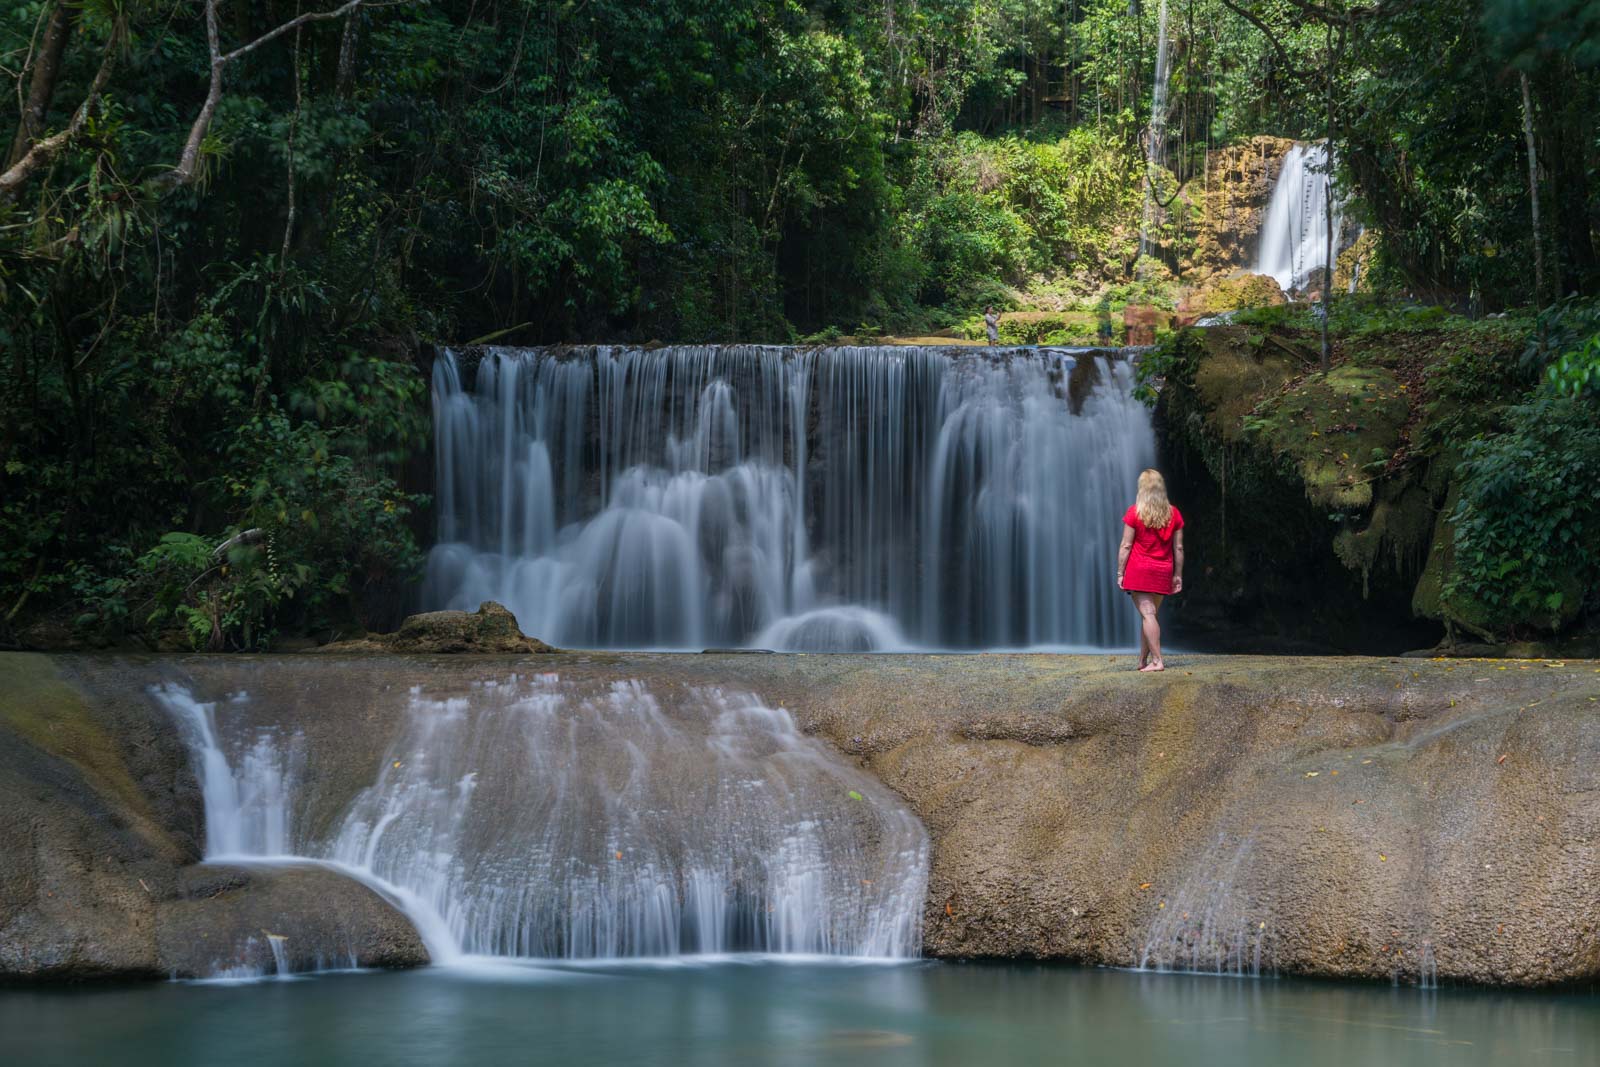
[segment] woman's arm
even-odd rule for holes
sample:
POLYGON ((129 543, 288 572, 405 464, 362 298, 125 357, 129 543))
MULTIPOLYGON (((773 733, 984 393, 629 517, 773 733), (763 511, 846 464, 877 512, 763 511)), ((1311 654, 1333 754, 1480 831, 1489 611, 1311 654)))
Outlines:
POLYGON ((1118 588, 1122 587, 1124 574, 1134 542, 1134 531, 1132 527, 1124 525, 1123 535, 1119 549, 1119 555, 1116 570, 1116 577, 1118 588))
POLYGON ((1174 534, 1174 565, 1172 589, 1174 594, 1182 592, 1184 563, 1185 557, 1183 531, 1180 527, 1174 534))

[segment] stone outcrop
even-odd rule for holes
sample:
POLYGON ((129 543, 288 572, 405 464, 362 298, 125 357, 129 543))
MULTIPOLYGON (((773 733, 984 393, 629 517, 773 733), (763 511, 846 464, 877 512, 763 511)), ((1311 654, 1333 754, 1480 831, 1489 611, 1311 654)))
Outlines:
POLYGON ((1186 295, 1178 310, 1177 320, 1184 325, 1188 325, 1203 317, 1242 309, 1278 306, 1286 303, 1286 298, 1276 280, 1264 275, 1243 273, 1235 275, 1214 277, 1202 287, 1186 295))
MULTIPOLYGON (((636 678, 662 697, 662 715, 711 687, 752 692, 886 784, 925 822, 933 844, 923 940, 930 956, 1032 958, 1121 966, 1239 960, 1284 973, 1411 982, 1436 974, 1439 980, 1536 987, 1600 977, 1600 662, 1172 656, 1165 675, 1136 675, 1131 656, 938 655, 910 656, 585 654, 554 655, 540 664, 598 695, 636 678)), ((0 657, 0 693, 43 662, 72 682, 46 678, 82 709, 77 736, 113 739, 134 791, 90 785, 117 777, 88 741, 66 757, 9 734, 0 745, 0 809, 27 817, 0 823, 0 972, 12 978, 156 974, 175 957, 161 949, 192 907, 216 905, 208 928, 225 941, 261 928, 312 945, 353 937, 378 959, 405 959, 408 949, 386 916, 313 885, 278 884, 255 871, 184 871, 194 854, 190 783, 172 764, 175 742, 132 708, 148 682, 180 672, 202 693, 251 692, 237 714, 305 735, 306 821, 318 833, 371 778, 404 717, 395 713, 412 688, 471 700, 475 688, 519 670, 516 660, 420 657, 187 657, 159 659, 0 657), (283 930, 311 895, 337 920, 327 927, 283 930)))
POLYGON ((58 661, 34 654, 4 654, 0 656, 0 981, 66 981, 203 976, 222 966, 273 967, 265 930, 284 935, 293 966, 309 970, 318 958, 363 966, 413 966, 428 961, 418 937, 401 915, 372 892, 324 869, 222 869, 199 864, 204 836, 203 806, 185 746, 170 721, 144 698, 143 686, 158 679, 149 673, 118 691, 89 694, 58 661))
POLYGON ((334 643, 323 647, 323 652, 383 652, 417 654, 537 654, 555 652, 551 646, 523 634, 513 613, 501 604, 486 600, 476 612, 454 611, 435 611, 408 616, 394 634, 371 634, 360 640, 334 643))
POLYGON ((1213 276, 1231 274, 1255 265, 1261 225, 1282 160, 1294 142, 1287 139, 1259 136, 1208 153, 1204 171, 1186 184, 1182 195, 1195 207, 1197 227, 1193 252, 1182 265, 1181 275, 1192 284, 1198 284, 1213 276))
POLYGON ((177 978, 201 978, 231 971, 274 973, 278 965, 272 948, 275 941, 290 973, 353 967, 408 968, 428 964, 429 956, 416 930, 402 914, 371 890, 334 871, 310 864, 272 865, 204 864, 186 868, 179 877, 178 896, 159 909, 156 942, 160 970, 177 978))

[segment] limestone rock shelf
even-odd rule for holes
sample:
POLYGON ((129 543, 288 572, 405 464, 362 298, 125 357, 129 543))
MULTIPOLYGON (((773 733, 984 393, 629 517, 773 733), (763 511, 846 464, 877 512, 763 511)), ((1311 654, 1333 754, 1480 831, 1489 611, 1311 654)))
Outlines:
MULTIPOLYGON (((561 653, 529 657, 355 656, 147 658, 0 656, 0 976, 12 979, 165 976, 161 932, 211 899, 194 888, 203 817, 182 744, 148 699, 147 686, 176 678, 214 695, 249 690, 249 716, 305 737, 305 819, 325 825, 366 785, 398 727, 395 706, 412 687, 447 697, 519 672, 553 672, 587 685, 640 679, 671 706, 709 685, 752 692, 882 781, 922 819, 932 840, 923 947, 932 957, 1010 957, 1390 980, 1536 986, 1600 978, 1600 663, 1173 656, 1165 676, 1137 676, 1128 657, 1018 655, 782 656, 561 653)), ((378 907, 362 919, 358 900, 340 913, 375 964, 422 961, 378 907)), ((316 891, 263 883, 233 906, 217 893, 214 930, 257 923, 256 908, 316 891)))

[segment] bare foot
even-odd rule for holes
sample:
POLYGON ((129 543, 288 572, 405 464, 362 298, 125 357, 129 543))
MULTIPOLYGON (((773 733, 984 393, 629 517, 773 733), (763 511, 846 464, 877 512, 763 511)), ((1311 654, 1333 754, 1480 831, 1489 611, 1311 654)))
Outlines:
POLYGON ((1164 671, 1164 665, 1160 660, 1156 660, 1138 669, 1142 673, 1151 673, 1164 671))

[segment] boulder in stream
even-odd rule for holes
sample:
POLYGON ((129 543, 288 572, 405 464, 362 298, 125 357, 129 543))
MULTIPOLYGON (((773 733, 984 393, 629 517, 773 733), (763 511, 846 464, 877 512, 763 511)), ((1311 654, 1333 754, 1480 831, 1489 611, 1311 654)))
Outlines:
POLYGON ((370 634, 362 639, 331 644, 323 648, 322 652, 380 652, 422 654, 446 653, 511 654, 540 654, 557 651, 544 642, 523 634, 513 613, 501 604, 485 600, 476 612, 445 610, 409 615, 394 634, 370 634))

